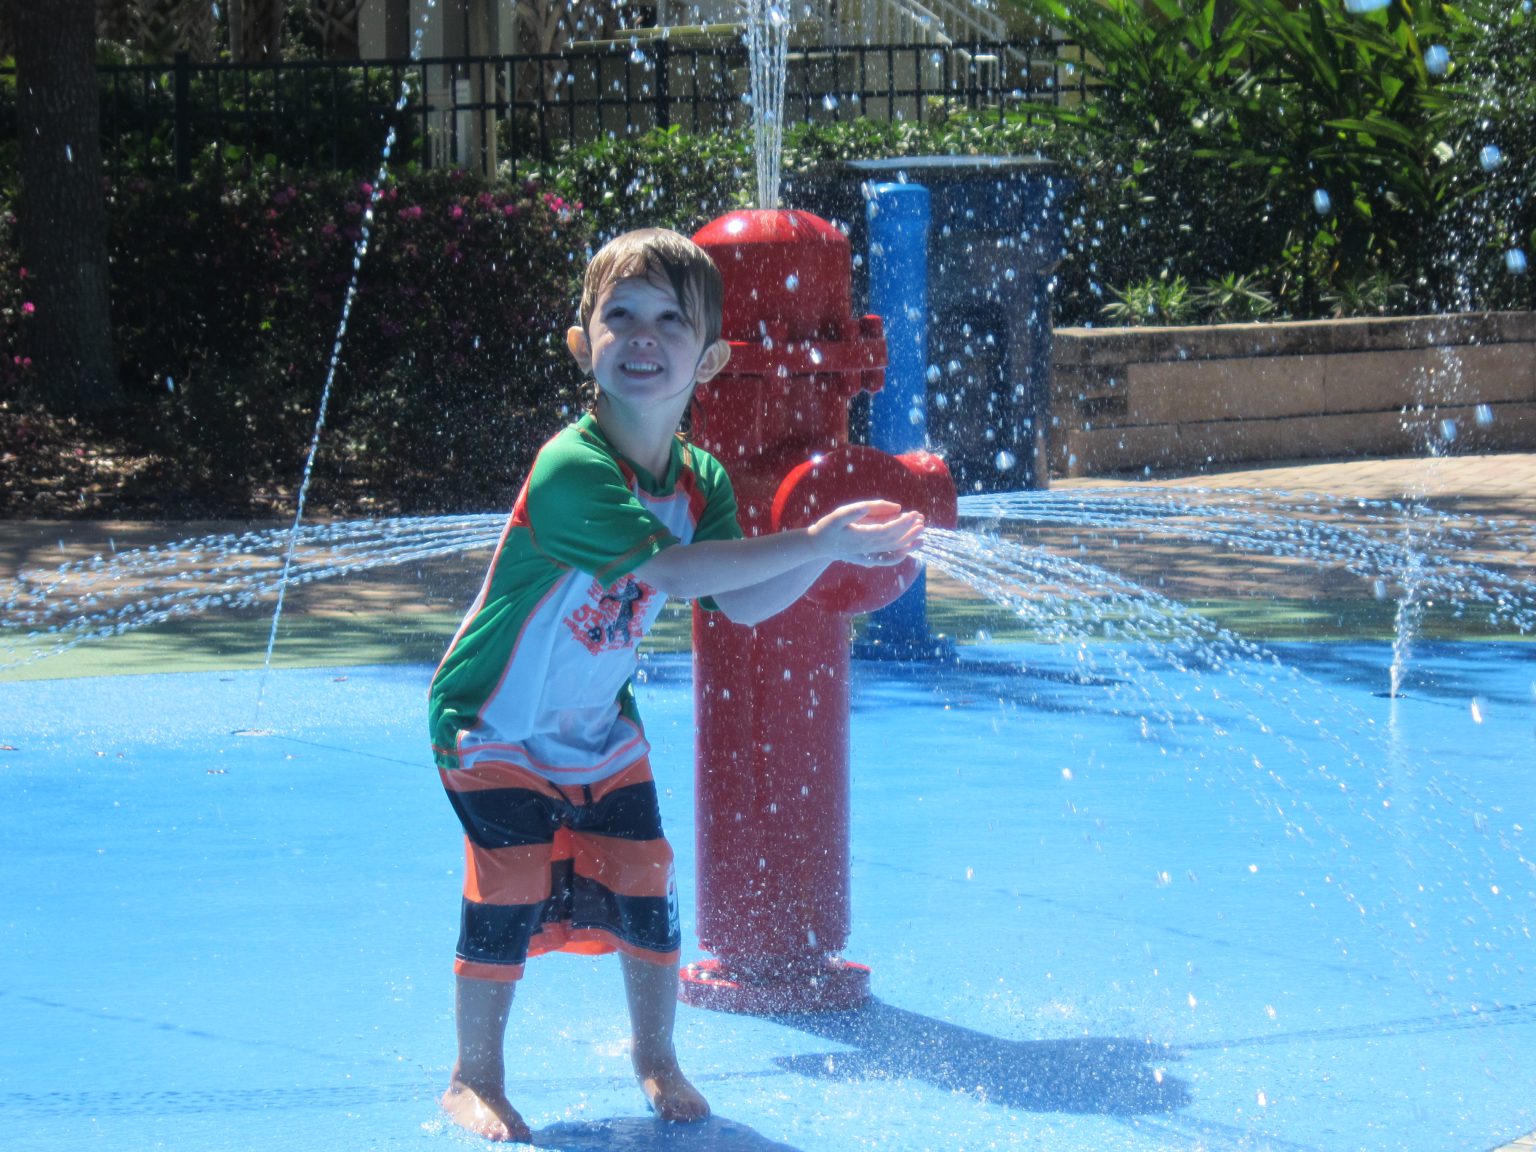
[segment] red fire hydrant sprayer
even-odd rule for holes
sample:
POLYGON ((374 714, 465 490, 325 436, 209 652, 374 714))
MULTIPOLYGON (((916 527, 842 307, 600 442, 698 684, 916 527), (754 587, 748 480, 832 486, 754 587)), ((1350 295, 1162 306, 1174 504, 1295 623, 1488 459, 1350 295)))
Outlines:
MULTIPOLYGON (((736 626, 717 613, 695 610, 693 628, 696 721, 697 931, 701 946, 715 958, 684 966, 679 996, 690 1005, 740 1013, 772 1014, 854 1009, 868 997, 869 969, 841 958, 850 931, 849 836, 850 617, 889 604, 915 579, 919 562, 911 558, 890 569, 833 564, 798 604, 757 627, 736 626)), ((735 211, 709 224, 694 237, 718 264, 725 284, 724 336, 733 348, 728 368, 696 392, 693 439, 720 459, 734 480, 741 528, 748 537, 806 525, 850 501, 882 498, 922 512, 930 526, 954 527, 957 494, 941 459, 923 451, 894 456, 848 442, 848 403, 860 392, 882 387, 887 353, 880 317, 852 315, 851 249, 845 236, 825 220, 801 211, 735 211)))

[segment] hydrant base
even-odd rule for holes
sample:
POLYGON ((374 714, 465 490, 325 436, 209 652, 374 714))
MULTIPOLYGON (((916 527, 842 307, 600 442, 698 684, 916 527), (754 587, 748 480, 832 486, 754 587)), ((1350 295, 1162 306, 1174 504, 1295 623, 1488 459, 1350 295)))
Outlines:
POLYGON ((800 968, 788 974, 744 976, 716 959, 689 963, 680 969, 679 1000, 689 1006, 743 1015, 771 1016, 785 1014, 847 1011, 859 1008, 869 999, 870 970, 867 966, 828 956, 812 969, 800 968))

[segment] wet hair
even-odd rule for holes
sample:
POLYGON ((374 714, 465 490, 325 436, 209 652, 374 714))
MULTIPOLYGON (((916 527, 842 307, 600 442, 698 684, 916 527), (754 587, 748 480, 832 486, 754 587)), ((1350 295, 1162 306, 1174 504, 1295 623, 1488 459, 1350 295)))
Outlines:
POLYGON ((711 256, 691 240, 674 231, 652 228, 627 232, 610 241, 593 257, 586 270, 580 304, 581 328, 588 329, 600 295, 618 281, 633 278, 651 278, 669 283, 689 324, 703 336, 706 348, 721 337, 724 288, 721 276, 711 256))

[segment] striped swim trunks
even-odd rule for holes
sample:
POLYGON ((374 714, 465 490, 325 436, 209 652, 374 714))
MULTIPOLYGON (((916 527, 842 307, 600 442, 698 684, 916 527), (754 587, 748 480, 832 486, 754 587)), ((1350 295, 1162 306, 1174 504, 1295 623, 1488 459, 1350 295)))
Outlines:
POLYGON ((672 850, 662 833, 658 799, 648 760, 643 759, 592 786, 559 786, 513 764, 491 764, 441 771, 443 784, 465 831, 466 865, 455 973, 464 976, 503 981, 520 980, 527 957, 553 951, 599 954, 617 950, 661 965, 678 962, 680 935, 672 850))

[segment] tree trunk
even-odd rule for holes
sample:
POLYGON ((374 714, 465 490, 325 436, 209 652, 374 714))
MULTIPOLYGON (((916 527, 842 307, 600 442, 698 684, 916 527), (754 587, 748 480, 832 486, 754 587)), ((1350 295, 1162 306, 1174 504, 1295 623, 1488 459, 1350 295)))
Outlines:
POLYGON ((280 60, 282 48, 282 27, 285 10, 284 0, 230 0, 230 45, 232 58, 242 61, 280 60))
POLYGON ((35 311, 29 322, 30 351, 40 382, 40 399, 59 412, 106 411, 126 404, 117 376, 111 326, 105 204, 101 162, 98 84, 95 63, 95 0, 16 0, 17 66, 17 116, 21 155, 21 185, 18 214, 21 248, 35 311))

